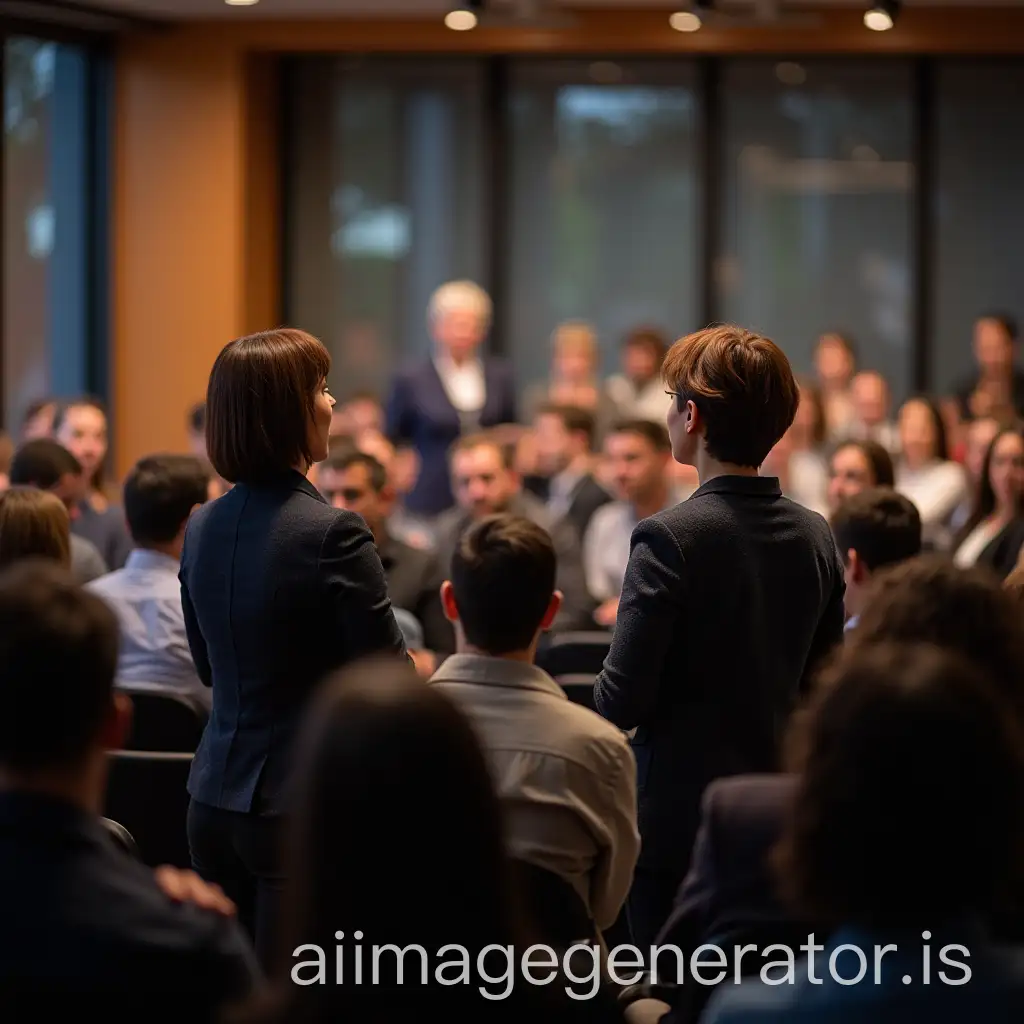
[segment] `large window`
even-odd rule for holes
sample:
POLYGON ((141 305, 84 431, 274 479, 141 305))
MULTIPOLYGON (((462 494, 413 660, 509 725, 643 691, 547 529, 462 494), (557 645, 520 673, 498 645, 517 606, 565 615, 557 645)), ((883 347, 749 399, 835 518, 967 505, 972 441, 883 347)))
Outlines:
POLYGON ((90 349, 99 298, 90 275, 95 242, 92 225, 95 180, 92 161, 100 133, 91 112, 93 77, 91 59, 86 49, 27 37, 9 37, 4 41, 3 252, 3 415, 8 428, 17 423, 29 403, 39 397, 102 389, 94 379, 95 361, 90 349))

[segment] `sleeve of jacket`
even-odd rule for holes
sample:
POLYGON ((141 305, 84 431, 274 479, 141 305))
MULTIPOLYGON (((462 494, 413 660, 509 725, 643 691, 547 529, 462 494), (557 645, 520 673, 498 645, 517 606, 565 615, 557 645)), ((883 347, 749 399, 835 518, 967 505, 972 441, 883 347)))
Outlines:
POLYGON ((566 520, 560 520, 552 525, 549 530, 557 558, 556 585, 563 595, 563 603, 554 623, 554 630, 559 631, 585 630, 594 628, 593 614, 595 609, 595 602, 588 589, 579 542, 575 528, 566 520))
POLYGON ((392 611, 384 571, 371 534, 359 517, 351 513, 340 513, 325 534, 319 557, 319 570, 326 587, 328 599, 334 607, 338 626, 337 636, 344 649, 344 662, 375 653, 393 653, 400 656, 407 654, 402 634, 392 611))
POLYGON ((616 626, 610 651, 595 685, 595 703, 599 714, 621 728, 628 730, 645 723, 653 710, 669 647, 673 641, 681 607, 684 570, 682 552, 668 528, 657 519, 647 519, 638 524, 632 534, 630 555, 618 608, 616 626))

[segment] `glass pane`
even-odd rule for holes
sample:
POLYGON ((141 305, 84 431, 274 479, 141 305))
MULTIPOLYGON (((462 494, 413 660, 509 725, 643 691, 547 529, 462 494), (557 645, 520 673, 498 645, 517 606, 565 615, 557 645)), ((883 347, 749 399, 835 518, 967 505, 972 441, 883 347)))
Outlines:
POLYGON ((723 206, 722 253, 714 272, 721 316, 764 332, 784 347, 798 371, 809 372, 816 338, 829 329, 850 335, 858 345, 861 367, 880 370, 889 380, 898 399, 910 383, 912 290, 910 245, 913 184, 911 86, 909 69, 901 63, 802 63, 737 60, 723 68, 723 206))
POLYGON ((480 281, 483 268, 483 243, 481 111, 482 77, 477 64, 452 61, 327 59, 298 61, 290 94, 293 152, 288 192, 287 297, 289 319, 322 337, 336 361, 332 376, 339 394, 361 387, 384 391, 398 359, 427 350, 425 314, 431 292, 447 279, 467 277, 480 281))
POLYGON ((974 370, 970 338, 974 319, 987 312, 1006 312, 1024 321, 1024 291, 1021 286, 1020 250, 1024 229, 1024 192, 1021 185, 1024 162, 1024 66, 987 61, 980 63, 951 63, 940 66, 937 85, 937 215, 933 318, 932 385, 945 392, 974 370))
POLYGON ((509 278, 506 325, 520 385, 545 378, 551 361, 550 335, 560 321, 583 318, 595 327, 601 342, 605 370, 618 369, 618 340, 640 323, 660 326, 674 337, 695 326, 698 285, 698 161, 696 151, 697 101, 692 67, 684 62, 619 63, 578 61, 522 62, 513 65, 511 88, 511 188, 509 278))

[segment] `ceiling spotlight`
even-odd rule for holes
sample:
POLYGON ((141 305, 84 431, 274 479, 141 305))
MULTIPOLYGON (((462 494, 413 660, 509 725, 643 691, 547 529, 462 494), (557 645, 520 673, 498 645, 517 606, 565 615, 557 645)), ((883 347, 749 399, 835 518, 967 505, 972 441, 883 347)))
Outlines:
POLYGON ((899 12, 899 0, 880 0, 872 8, 865 12, 863 20, 866 27, 874 31, 887 31, 893 28, 899 12))
POLYGON ((482 0, 469 0, 452 9, 445 15, 444 22, 449 29, 455 31, 466 31, 474 29, 478 23, 477 11, 482 9, 483 4, 482 0))
POLYGON ((225 0, 225 3, 231 6, 252 6, 259 2, 259 0, 225 0))
POLYGON ((701 18, 694 12, 686 11, 672 13, 669 18, 670 27, 676 31, 689 33, 698 31, 702 25, 701 18))

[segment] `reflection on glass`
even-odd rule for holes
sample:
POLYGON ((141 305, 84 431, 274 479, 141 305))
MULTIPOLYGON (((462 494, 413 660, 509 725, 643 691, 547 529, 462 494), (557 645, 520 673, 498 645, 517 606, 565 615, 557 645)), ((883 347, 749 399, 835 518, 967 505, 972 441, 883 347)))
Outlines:
POLYGON ((812 349, 819 334, 830 329, 848 333, 857 341, 862 365, 885 372, 898 395, 906 389, 909 374, 911 305, 910 243, 913 178, 910 84, 908 68, 896 63, 800 64, 802 78, 767 61, 727 62, 722 83, 723 206, 722 253, 714 272, 721 316, 763 331, 781 344, 800 371, 810 371, 812 349))
POLYGON ((695 137, 696 107, 691 66, 681 63, 623 64, 525 61, 514 64, 511 83, 511 186, 509 288, 505 318, 520 385, 545 377, 550 359, 550 335, 560 321, 582 318, 595 325, 602 345, 605 370, 618 369, 618 339, 638 323, 656 323, 672 334, 681 334, 695 325, 697 225, 695 137))

